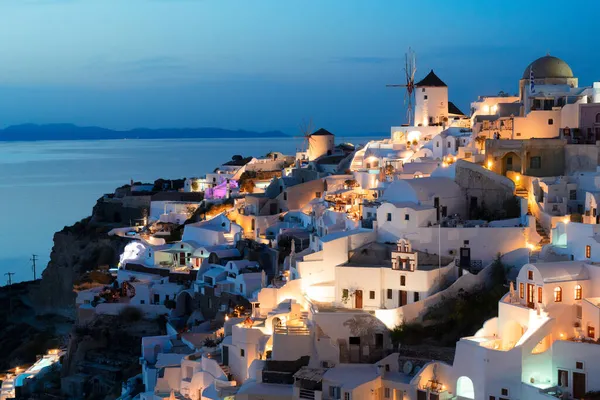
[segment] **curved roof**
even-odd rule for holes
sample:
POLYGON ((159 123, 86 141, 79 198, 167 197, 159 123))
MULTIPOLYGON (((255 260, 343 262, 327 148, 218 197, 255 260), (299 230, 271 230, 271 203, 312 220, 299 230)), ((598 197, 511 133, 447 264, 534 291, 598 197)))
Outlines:
POLYGON ((569 65, 561 59, 549 55, 539 58, 528 65, 523 74, 522 79, 530 79, 530 69, 533 69, 534 79, 555 78, 574 78, 573 73, 569 65))
POLYGON ((460 188, 452 179, 445 177, 427 177, 418 179, 398 180, 392 182, 381 198, 381 201, 385 201, 391 203, 408 202, 419 204, 423 201, 429 201, 435 195, 441 198, 450 198, 460 196, 460 188))
POLYGON ((537 263, 532 265, 540 272, 544 283, 580 280, 585 280, 589 279, 588 271, 584 262, 577 261, 568 262, 557 262, 537 263))

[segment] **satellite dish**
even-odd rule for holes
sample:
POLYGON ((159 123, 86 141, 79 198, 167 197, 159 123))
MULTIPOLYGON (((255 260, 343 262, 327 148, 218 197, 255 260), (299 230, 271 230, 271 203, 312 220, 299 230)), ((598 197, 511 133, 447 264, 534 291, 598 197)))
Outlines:
POLYGON ((411 361, 406 361, 404 364, 403 368, 403 372, 408 375, 409 374, 410 374, 413 369, 413 365, 411 361))

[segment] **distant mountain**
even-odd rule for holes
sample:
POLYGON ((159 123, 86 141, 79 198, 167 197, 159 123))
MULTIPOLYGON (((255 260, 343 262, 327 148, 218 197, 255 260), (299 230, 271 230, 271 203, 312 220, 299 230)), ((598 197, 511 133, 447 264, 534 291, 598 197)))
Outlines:
POLYGON ((240 130, 231 130, 216 128, 171 128, 153 129, 141 128, 124 131, 120 131, 97 127, 82 127, 71 124, 49 124, 45 125, 29 124, 23 124, 8 127, 0 132, 0 141, 28 141, 51 140, 95 140, 118 139, 171 139, 212 138, 285 137, 285 133, 278 131, 259 132, 240 130))

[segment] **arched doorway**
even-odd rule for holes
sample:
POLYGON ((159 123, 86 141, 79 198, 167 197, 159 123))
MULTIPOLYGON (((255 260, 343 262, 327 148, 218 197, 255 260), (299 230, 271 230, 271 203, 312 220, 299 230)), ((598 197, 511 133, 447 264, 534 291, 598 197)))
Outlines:
POLYGON ((513 152, 507 152, 502 158, 502 175, 506 175, 508 171, 521 172, 521 157, 513 152))
POLYGON ((191 314, 193 310, 193 301, 191 296, 188 292, 184 291, 179 294, 176 299, 176 304, 175 313, 174 313, 177 317, 191 314))
POLYGON ((274 317, 272 321, 272 329, 274 333, 276 329, 276 328, 281 326, 282 324, 281 319, 278 317, 274 317))
POLYGON ((474 388, 472 380, 465 376, 461 376, 457 381, 457 396, 468 399, 475 399, 474 388))

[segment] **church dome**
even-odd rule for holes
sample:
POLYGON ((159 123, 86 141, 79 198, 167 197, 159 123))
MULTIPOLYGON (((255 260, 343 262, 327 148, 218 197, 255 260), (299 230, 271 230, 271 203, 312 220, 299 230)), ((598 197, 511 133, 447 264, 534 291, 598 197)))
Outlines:
POLYGON ((534 79, 555 78, 574 78, 573 73, 569 65, 564 61, 556 57, 546 55, 546 56, 539 58, 528 65, 523 74, 522 79, 530 79, 530 70, 532 67, 533 71, 534 79))

